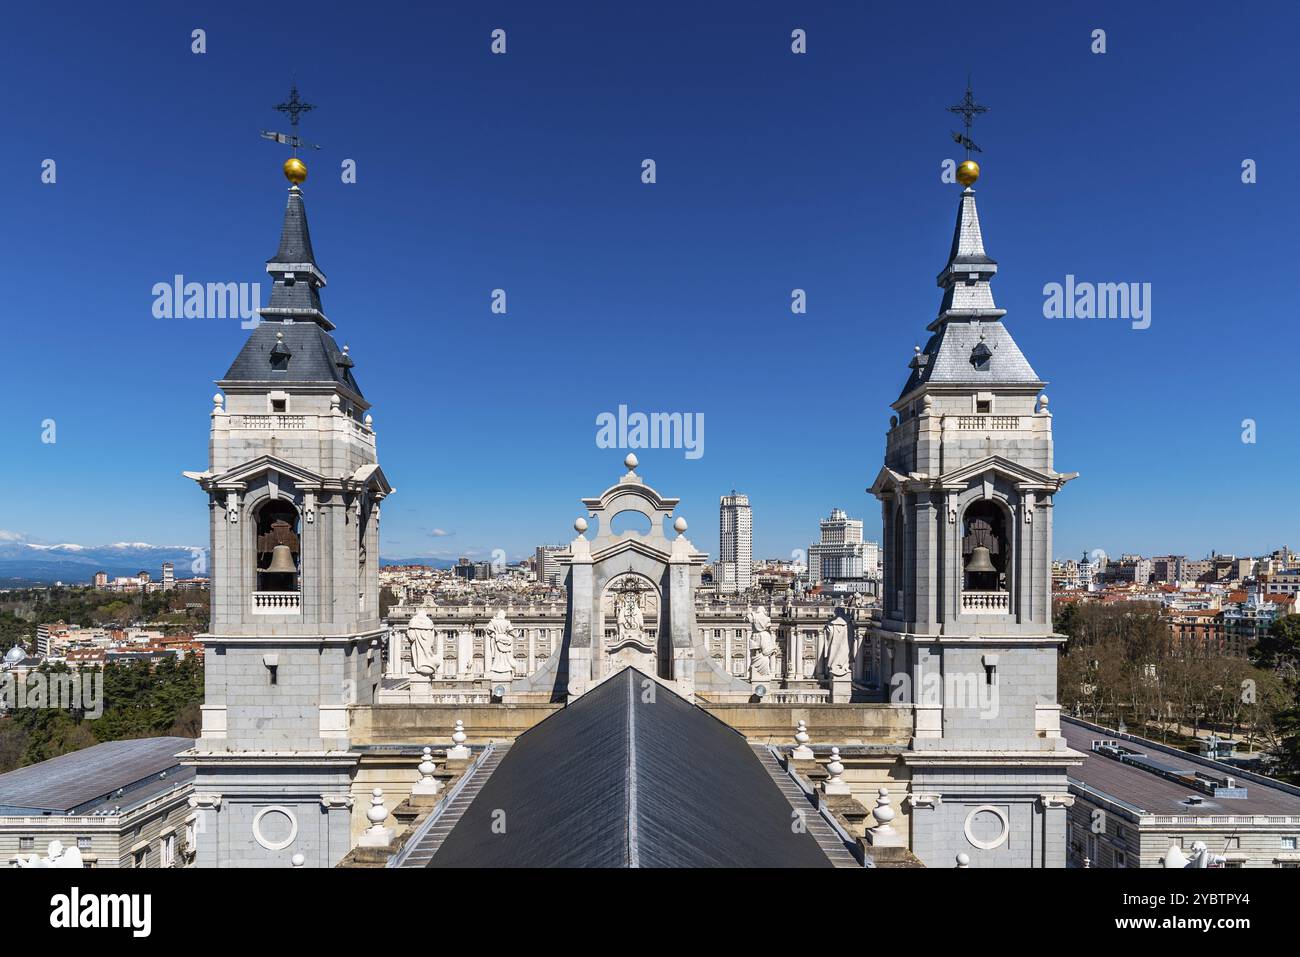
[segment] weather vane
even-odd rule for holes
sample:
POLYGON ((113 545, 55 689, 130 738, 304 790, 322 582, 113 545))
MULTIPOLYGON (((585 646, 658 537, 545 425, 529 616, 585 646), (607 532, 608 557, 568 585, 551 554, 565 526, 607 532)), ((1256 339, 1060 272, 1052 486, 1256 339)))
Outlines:
POLYGON ((965 149, 965 160, 958 166, 957 177, 959 183, 968 187, 978 179, 980 172, 979 164, 969 158, 971 151, 982 152, 982 150, 970 137, 974 117, 988 112, 989 108, 976 102, 974 98, 969 76, 964 98, 960 103, 947 108, 948 112, 963 116, 963 132, 952 131, 952 139, 965 149))
POLYGON ((981 148, 973 142, 970 136, 974 117, 989 111, 988 107, 979 104, 974 100, 970 81, 968 76, 968 84, 963 101, 947 108, 948 112, 961 115, 963 119, 964 133, 952 132, 953 140, 964 147, 968 159, 971 150, 982 152, 981 148))
POLYGON ((261 137, 283 144, 291 146, 293 154, 284 164, 284 175, 296 186, 305 181, 307 173, 306 165, 297 156, 297 151, 301 148, 320 150, 321 146, 317 144, 304 142, 296 133, 301 115, 316 108, 314 104, 307 103, 300 99, 296 84, 292 84, 289 99, 275 106, 275 110, 288 116, 294 133, 288 134, 266 130, 261 131, 261 137))

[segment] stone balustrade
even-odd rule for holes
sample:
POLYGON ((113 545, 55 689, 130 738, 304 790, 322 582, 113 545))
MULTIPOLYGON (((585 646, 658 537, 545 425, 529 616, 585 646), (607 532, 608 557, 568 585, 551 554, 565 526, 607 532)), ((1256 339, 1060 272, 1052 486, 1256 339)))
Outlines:
POLYGON ((252 614, 299 614, 301 610, 301 592, 273 592, 260 591, 252 593, 252 614))
POLYGON ((1010 610, 1010 593, 1003 591, 962 591, 961 596, 961 612, 971 614, 1008 614, 1010 610))

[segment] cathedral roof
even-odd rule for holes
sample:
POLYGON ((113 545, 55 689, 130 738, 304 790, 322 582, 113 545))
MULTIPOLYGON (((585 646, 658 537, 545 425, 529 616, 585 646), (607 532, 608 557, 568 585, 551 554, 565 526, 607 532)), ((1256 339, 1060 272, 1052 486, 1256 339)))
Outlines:
POLYGON ((277 254, 267 261, 266 270, 274 279, 269 304, 259 310, 262 320, 251 334, 219 385, 243 383, 272 384, 333 383, 344 386, 359 398, 362 394, 352 372, 354 362, 345 346, 342 350, 329 333, 335 328, 323 312, 319 290, 326 285, 326 279, 315 260, 302 191, 296 184, 289 189, 277 254))
POLYGON ((219 383, 223 388, 233 383, 335 383, 343 385, 360 397, 361 391, 352 373, 352 361, 323 327, 311 322, 262 321, 252 332, 226 374, 219 383), (282 363, 273 362, 272 354, 278 345, 289 352, 287 360, 282 363))
POLYGON ((992 387, 1014 385, 1040 389, 1043 385, 1001 320, 1006 311, 995 306, 990 283, 997 272, 997 264, 985 251, 974 190, 968 187, 962 191, 948 261, 935 281, 944 290, 938 317, 927 326, 932 336, 911 361, 911 373, 899 398, 905 397, 924 384, 992 387))
POLYGON ((741 734, 658 683, 649 702, 643 696, 643 683, 653 680, 628 666, 518 738, 440 846, 428 866, 529 867, 826 867, 832 864, 814 836, 791 829, 792 808, 741 734), (493 826, 502 810, 506 816, 506 831, 493 826))

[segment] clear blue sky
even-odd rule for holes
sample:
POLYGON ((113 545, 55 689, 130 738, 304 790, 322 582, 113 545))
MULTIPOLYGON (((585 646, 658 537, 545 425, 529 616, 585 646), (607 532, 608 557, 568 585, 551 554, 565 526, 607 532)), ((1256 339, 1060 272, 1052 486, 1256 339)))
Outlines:
POLYGON ((197 281, 263 281, 284 208, 283 148, 259 139, 293 78, 317 110, 303 119, 302 135, 320 143, 305 190, 326 304, 375 413, 382 466, 399 491, 384 510, 384 556, 526 553, 538 542, 566 540, 581 504, 620 475, 622 453, 595 447, 595 416, 618 408, 705 413, 705 456, 691 462, 679 451, 641 452, 644 477, 664 494, 679 496, 697 546, 716 554, 718 496, 734 486, 752 497, 756 555, 785 555, 813 539, 819 518, 838 505, 879 533, 879 507, 864 491, 879 468, 890 408, 940 298, 934 280, 946 257, 958 193, 938 177, 968 71, 990 113, 975 126, 985 172, 978 193, 988 251, 1002 264, 993 289, 1012 333, 1050 388, 1059 469, 1083 473, 1056 501, 1056 552, 1259 552, 1300 541, 1296 518, 1300 431, 1296 411, 1297 140, 1293 44, 1300 18, 1293 3, 1193 9, 1182 3, 742 3, 95 4, 6 7, 0 44, 0 264, 5 328, 0 529, 38 541, 204 543, 207 504, 180 470, 204 468, 211 394, 246 334, 235 320, 154 320, 150 288, 178 273, 197 281), (1153 325, 1042 318, 1042 286, 1065 277, 1153 283, 1153 325), (508 54, 489 55, 489 32, 507 29, 508 54), (808 315, 790 314, 792 288, 808 290, 808 315), (792 28, 808 30, 808 55, 789 52, 792 28), (507 290, 508 316, 489 312, 491 289, 507 290), (1258 185, 1240 183, 1242 159, 1258 161, 1258 185), (207 54, 190 53, 192 28, 207 29, 207 54), (42 159, 57 160, 58 184, 40 183, 42 159), (342 159, 357 160, 358 184, 340 182, 342 159), (658 184, 639 182, 645 157, 657 160, 658 184), (1107 30, 1107 54, 1089 52, 1095 27, 1107 30), (1257 420, 1258 443, 1241 442, 1242 419, 1257 420), (45 418, 57 420, 57 443, 40 443, 45 418))

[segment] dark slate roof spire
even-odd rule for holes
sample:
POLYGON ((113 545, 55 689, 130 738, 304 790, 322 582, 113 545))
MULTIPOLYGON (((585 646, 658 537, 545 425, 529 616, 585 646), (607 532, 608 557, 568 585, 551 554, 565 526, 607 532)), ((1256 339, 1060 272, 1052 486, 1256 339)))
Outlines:
POLYGON ((328 331, 335 328, 323 312, 319 290, 326 285, 325 275, 316 262, 308 225, 302 191, 296 183, 289 188, 278 252, 266 263, 266 270, 274 279, 269 305, 259 311, 264 319, 315 323, 328 331))
POLYGON ((1040 388, 1043 384, 1001 321, 1007 310, 996 308, 990 284, 999 267, 985 251, 974 191, 968 184, 961 192, 955 228, 947 264, 937 277, 936 284, 944 290, 938 316, 927 327, 931 335, 923 350, 919 348, 908 364, 911 371, 896 407, 923 385, 1040 388))
POLYGON ((933 332, 948 320, 997 319, 1005 315, 1007 311, 996 308, 989 283, 997 272, 997 263, 985 253, 974 190, 967 185, 962 192, 948 262, 935 281, 944 291, 938 318, 928 328, 933 332))
POLYGON ((296 185, 290 186, 279 247, 276 254, 268 263, 290 263, 309 262, 315 265, 315 261, 301 189, 296 185))
POLYGON ((368 408, 353 374, 355 362, 346 347, 340 349, 329 333, 335 327, 323 313, 319 291, 327 282, 315 259, 301 190, 295 181, 289 192, 277 255, 267 261, 266 270, 274 281, 269 304, 258 311, 262 318, 219 385, 224 387, 335 383, 353 394, 358 409, 368 408))

